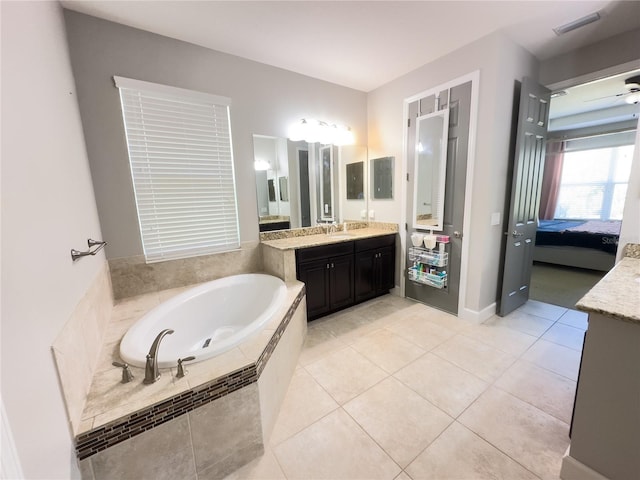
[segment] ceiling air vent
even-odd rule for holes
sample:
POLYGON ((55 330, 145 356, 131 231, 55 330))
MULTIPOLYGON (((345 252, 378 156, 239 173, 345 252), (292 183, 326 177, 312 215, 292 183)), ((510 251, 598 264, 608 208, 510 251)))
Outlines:
POLYGON ((595 22, 601 18, 600 13, 596 12, 555 28, 553 30, 557 36, 559 36, 582 27, 586 25, 595 22))

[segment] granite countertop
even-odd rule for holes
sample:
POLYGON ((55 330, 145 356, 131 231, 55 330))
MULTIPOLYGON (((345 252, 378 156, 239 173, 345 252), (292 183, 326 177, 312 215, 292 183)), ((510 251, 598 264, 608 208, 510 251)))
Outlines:
POLYGON ((640 258, 628 255, 624 258, 576 304, 577 309, 591 313, 597 313, 613 317, 622 320, 636 323, 640 325, 640 258))
POLYGON ((328 235, 324 233, 311 235, 295 236, 271 240, 263 240, 261 243, 279 250, 290 250, 344 242, 367 238, 392 234, 397 233, 397 226, 393 229, 386 227, 371 227, 348 230, 347 236, 341 231, 328 235))

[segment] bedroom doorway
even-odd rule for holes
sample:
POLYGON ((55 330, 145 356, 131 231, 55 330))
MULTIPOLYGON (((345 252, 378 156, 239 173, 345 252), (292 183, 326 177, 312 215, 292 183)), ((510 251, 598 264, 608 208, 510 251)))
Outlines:
POLYGON ((640 69, 636 69, 563 89, 554 88, 550 108, 550 117, 544 176, 531 282, 530 298, 574 309, 574 304, 614 266, 632 160, 640 106, 630 85, 640 79, 640 69))

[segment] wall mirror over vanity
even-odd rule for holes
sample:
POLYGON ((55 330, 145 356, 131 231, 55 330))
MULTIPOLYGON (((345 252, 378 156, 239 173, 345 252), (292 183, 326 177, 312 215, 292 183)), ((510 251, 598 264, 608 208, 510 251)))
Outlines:
MULTIPOLYGON (((260 232, 311 227, 324 222, 367 221, 368 175, 366 147, 357 145, 337 145, 305 142, 276 137, 253 134, 257 205, 260 232)), ((390 185, 393 179, 387 172, 382 183, 390 185)), ((387 191, 392 191, 388 185, 387 191)))

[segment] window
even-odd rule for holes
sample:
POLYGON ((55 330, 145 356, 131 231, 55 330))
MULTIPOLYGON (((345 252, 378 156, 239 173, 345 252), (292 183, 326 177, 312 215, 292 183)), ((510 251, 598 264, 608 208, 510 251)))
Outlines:
POLYGON ((564 152, 560 189, 554 218, 563 219, 582 219, 621 220, 630 172, 634 146, 629 145, 564 152))
POLYGON ((113 77, 120 93, 127 143, 142 242, 147 263, 197 256, 239 248, 239 235, 229 114, 230 99, 222 97, 119 77, 113 77))

